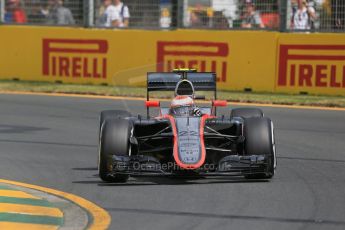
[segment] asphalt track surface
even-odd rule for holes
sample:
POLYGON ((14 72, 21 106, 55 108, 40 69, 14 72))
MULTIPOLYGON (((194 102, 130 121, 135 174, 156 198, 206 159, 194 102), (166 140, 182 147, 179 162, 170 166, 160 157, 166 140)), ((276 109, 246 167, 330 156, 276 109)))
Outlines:
POLYGON ((1 94, 0 99, 0 170, 1 178, 39 185, 56 189, 82 196, 106 209, 112 217, 111 229, 289 229, 345 229, 345 111, 328 111, 262 107, 267 117, 271 117, 275 124, 278 156, 278 172, 272 181, 248 181, 237 178, 232 179, 226 178, 190 180, 179 180, 159 178, 131 178, 127 184, 106 184, 101 182, 97 174, 97 151, 98 117, 100 111, 113 108, 120 109, 128 109, 134 114, 145 113, 142 101, 131 101, 66 97, 23 95, 11 95, 1 94))

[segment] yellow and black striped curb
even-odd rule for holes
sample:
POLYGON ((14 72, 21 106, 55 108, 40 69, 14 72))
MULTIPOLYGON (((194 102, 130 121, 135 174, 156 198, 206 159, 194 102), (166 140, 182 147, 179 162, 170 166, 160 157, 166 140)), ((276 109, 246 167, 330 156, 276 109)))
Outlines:
POLYGON ((107 229, 110 223, 110 217, 107 212, 89 201, 75 195, 52 189, 34 185, 0 179, 0 229, 56 229, 107 229))

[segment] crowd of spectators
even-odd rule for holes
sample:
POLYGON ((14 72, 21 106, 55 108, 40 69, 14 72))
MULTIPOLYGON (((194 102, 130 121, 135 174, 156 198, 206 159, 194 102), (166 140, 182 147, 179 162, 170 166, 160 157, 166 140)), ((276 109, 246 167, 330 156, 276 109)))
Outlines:
POLYGON ((229 4, 225 4, 223 0, 213 0, 213 2, 220 2, 219 6, 213 5, 212 7, 217 10, 210 14, 208 6, 203 8, 197 5, 191 7, 185 24, 187 27, 222 28, 264 29, 269 29, 278 30, 280 26, 280 9, 286 9, 287 21, 284 29, 294 31, 320 31, 345 30, 345 0, 289 0, 285 1, 271 0, 227 0, 226 2, 236 6, 236 10, 232 10, 230 13, 226 13, 230 7, 229 4), (223 21, 220 25, 216 22, 223 21), (283 6, 281 3, 288 4, 283 6), (220 4, 224 4, 222 8, 220 4))
POLYGON ((5 9, 4 23, 35 23, 39 24, 62 25, 74 25, 75 21, 72 13, 70 9, 64 6, 63 0, 49 0, 44 3, 40 2, 30 2, 30 11, 27 13, 23 6, 23 2, 20 0, 8 0, 5 9))
MULTIPOLYGON (((272 0, 193 0, 184 1, 183 8, 177 7, 176 1, 170 0, 122 0, 94 0, 94 16, 93 25, 100 27, 115 28, 134 27, 145 27, 149 28, 156 27, 167 29, 178 26, 189 28, 201 28, 224 29, 234 28, 253 29, 267 29, 278 30, 281 25, 280 20, 281 4, 286 1, 272 0), (179 19, 182 11, 182 21, 179 19), (175 12, 179 9, 179 13, 175 12), (176 24, 179 20, 180 24, 176 24)), ((5 14, 2 20, 6 23, 20 23, 39 24, 62 25, 72 25, 81 24, 87 8, 83 6, 85 0, 5 0, 5 14), (68 1, 65 5, 64 1, 68 1)), ((285 29, 295 31, 308 31, 345 30, 345 0, 287 0, 288 5, 286 10, 287 20, 285 29)))
POLYGON ((25 12, 23 8, 22 7, 20 0, 9 0, 7 3, 5 10, 4 21, 10 23, 26 23, 27 21, 27 17, 25 12))

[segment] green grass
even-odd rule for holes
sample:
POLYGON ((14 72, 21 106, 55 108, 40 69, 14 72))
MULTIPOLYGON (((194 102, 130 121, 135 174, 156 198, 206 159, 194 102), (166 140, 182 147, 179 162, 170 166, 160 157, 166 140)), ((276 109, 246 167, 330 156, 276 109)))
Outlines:
MULTIPOLYGON (((116 87, 112 86, 90 85, 63 84, 40 82, 19 81, 1 80, 0 83, 0 91, 33 92, 58 93, 76 94, 95 95, 118 96, 141 97, 146 97, 146 89, 138 87, 116 87)), ((227 100, 230 102, 264 103, 273 104, 296 105, 321 106, 334 107, 345 107, 345 96, 330 96, 308 95, 298 95, 280 94, 264 93, 244 92, 222 91, 218 91, 218 98, 227 100)), ((152 93, 152 97, 163 98, 170 98, 172 94, 170 93, 152 93)))

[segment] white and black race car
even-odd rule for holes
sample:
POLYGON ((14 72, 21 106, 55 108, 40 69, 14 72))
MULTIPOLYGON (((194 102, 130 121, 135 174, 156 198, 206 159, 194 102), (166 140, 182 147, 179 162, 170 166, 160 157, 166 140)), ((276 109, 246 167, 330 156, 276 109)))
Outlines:
POLYGON ((216 100, 216 73, 198 72, 190 70, 178 70, 171 73, 161 73, 155 72, 147 74, 147 100, 145 104, 147 108, 147 116, 143 117, 139 115, 133 116, 128 111, 116 110, 103 111, 100 116, 99 155, 98 165, 100 178, 107 182, 126 182, 129 176, 242 176, 246 178, 269 179, 273 177, 276 169, 276 160, 274 130, 272 121, 265 116, 259 108, 235 108, 229 111, 227 115, 217 116, 216 108, 220 106, 227 106, 226 101, 216 100), (167 107, 160 106, 160 102, 150 100, 151 91, 174 91, 175 97, 167 107), (201 99, 194 93, 198 91, 213 91, 213 99, 208 107, 199 107, 194 103, 194 99, 201 99), (150 116, 149 107, 157 107, 159 112, 156 116, 150 116))

